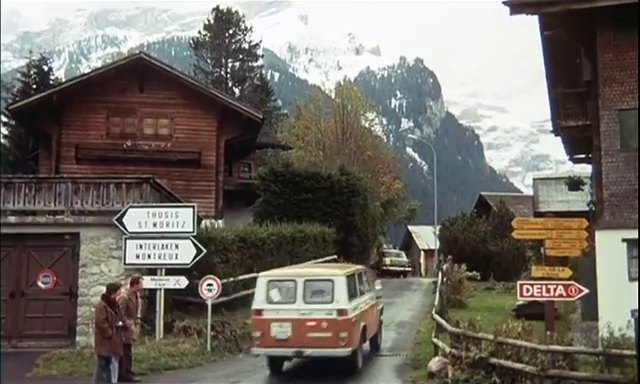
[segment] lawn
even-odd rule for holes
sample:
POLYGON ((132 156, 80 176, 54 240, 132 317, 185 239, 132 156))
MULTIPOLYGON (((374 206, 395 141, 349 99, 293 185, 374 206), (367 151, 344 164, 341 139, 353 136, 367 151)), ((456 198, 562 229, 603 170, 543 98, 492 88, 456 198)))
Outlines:
POLYGON ((433 356, 433 346, 431 341, 431 337, 433 330, 434 323, 430 316, 432 308, 429 308, 428 312, 421 321, 415 338, 410 357, 411 374, 410 379, 412 383, 425 383, 427 379, 427 365, 433 356))
MULTIPOLYGON (((450 310, 450 317, 463 321, 470 319, 476 320, 480 327, 481 331, 492 334, 496 325, 504 324, 510 320, 515 320, 512 311, 516 302, 516 295, 515 291, 498 290, 488 290, 488 283, 473 283, 474 292, 467 302, 467 308, 458 308, 450 310)), ((576 304, 572 302, 557 302, 556 307, 561 317, 556 320, 556 333, 561 336, 567 335, 571 330, 571 314, 576 310, 576 304)), ((543 321, 530 321, 534 326, 536 333, 538 342, 544 342, 544 337, 545 333, 543 321)))
MULTIPOLYGON (((139 343, 134 345, 133 355, 135 371, 143 375, 178 369, 192 368, 216 361, 230 354, 237 353, 246 348, 250 340, 248 326, 246 322, 248 318, 248 308, 239 308, 230 312, 214 315, 212 327, 212 348, 210 353, 206 353, 206 331, 205 318, 200 315, 179 316, 179 320, 174 323, 173 333, 166 335, 164 339, 158 341, 152 336, 142 338, 139 343)), ((88 377, 92 375, 95 365, 95 357, 92 346, 79 348, 56 350, 45 354, 39 357, 31 371, 30 376, 39 377, 88 377)))

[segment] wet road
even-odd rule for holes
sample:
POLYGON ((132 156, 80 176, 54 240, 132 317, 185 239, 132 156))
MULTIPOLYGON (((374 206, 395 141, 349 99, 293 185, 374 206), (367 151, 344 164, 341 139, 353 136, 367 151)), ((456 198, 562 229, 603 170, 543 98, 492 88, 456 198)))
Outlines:
POLYGON ((246 355, 233 358, 207 366, 184 371, 176 371, 157 376, 147 377, 144 382, 163 384, 173 383, 259 384, 302 383, 331 383, 335 384, 376 383, 392 384, 408 382, 407 378, 410 371, 408 364, 408 357, 418 325, 433 298, 431 280, 415 278, 383 280, 383 300, 385 306, 383 344, 381 352, 374 356, 367 354, 363 371, 359 374, 351 374, 341 362, 336 360, 316 361, 295 361, 286 364, 284 376, 276 378, 270 376, 265 363, 265 358, 246 355))

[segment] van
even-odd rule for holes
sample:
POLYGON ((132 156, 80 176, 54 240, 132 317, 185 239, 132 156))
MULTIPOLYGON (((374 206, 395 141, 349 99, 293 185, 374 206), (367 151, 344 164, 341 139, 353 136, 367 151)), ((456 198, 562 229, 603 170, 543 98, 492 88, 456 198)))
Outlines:
POLYGON ((282 373, 285 362, 298 358, 308 359, 334 357, 346 359, 354 370, 361 370, 363 366, 363 346, 368 343, 371 352, 376 353, 380 350, 382 341, 383 307, 381 300, 381 285, 364 266, 341 263, 327 263, 310 265, 284 267, 260 273, 257 278, 252 307, 251 325, 252 329, 252 354, 266 356, 269 371, 275 375, 282 373))

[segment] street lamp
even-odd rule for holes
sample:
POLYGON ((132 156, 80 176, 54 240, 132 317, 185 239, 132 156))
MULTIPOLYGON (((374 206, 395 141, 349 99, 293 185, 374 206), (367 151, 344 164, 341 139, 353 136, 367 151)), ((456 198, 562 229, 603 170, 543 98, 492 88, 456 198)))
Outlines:
POLYGON ((438 214, 437 181, 437 157, 435 149, 432 144, 427 141, 412 134, 408 134, 407 136, 409 139, 421 142, 427 144, 431 150, 433 155, 433 184, 434 184, 433 188, 434 202, 433 201, 434 209, 434 223, 435 253, 435 258, 437 263, 439 261, 438 242, 438 214))

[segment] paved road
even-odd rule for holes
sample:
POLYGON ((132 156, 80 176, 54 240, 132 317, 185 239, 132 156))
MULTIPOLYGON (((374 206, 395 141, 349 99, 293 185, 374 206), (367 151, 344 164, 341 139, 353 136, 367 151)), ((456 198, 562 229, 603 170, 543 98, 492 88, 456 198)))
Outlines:
POLYGON ((367 355, 363 372, 357 375, 350 374, 346 368, 334 360, 320 361, 302 361, 290 363, 285 367, 285 373, 282 377, 274 378, 269 376, 264 358, 260 358, 244 355, 195 369, 171 372, 161 375, 145 378, 144 382, 163 384, 187 383, 218 384, 269 384, 292 383, 329 383, 338 384, 367 383, 371 384, 378 383, 390 384, 408 382, 407 377, 410 372, 407 360, 419 322, 433 298, 431 280, 415 278, 383 280, 383 298, 385 306, 384 340, 381 353, 375 356, 367 355))

